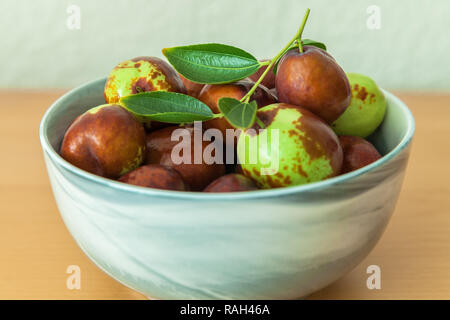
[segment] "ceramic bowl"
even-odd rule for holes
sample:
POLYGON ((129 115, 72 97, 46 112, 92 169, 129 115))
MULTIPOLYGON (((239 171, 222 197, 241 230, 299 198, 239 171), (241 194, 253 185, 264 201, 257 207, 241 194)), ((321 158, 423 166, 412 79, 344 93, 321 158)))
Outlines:
POLYGON ((153 298, 166 299, 293 299, 303 297, 328 285, 341 277, 364 259, 379 240, 394 210, 400 191, 414 131, 414 120, 406 105, 389 92, 384 91, 388 102, 387 114, 383 123, 370 139, 384 156, 379 160, 359 170, 320 182, 285 188, 238 193, 214 194, 168 191, 133 186, 102 178, 79 169, 62 159, 58 152, 65 131, 75 117, 92 107, 104 103, 103 90, 105 79, 99 79, 72 90, 56 101, 46 112, 40 125, 40 138, 50 181, 57 204, 66 225, 78 245, 95 264, 112 277, 129 287, 153 298))

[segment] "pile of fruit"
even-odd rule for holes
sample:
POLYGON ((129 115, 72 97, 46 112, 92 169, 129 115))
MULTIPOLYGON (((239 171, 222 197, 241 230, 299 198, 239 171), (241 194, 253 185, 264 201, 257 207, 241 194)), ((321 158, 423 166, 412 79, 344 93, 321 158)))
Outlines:
POLYGON ((385 97, 374 81, 367 76, 344 72, 322 43, 301 37, 309 13, 308 9, 300 29, 274 59, 258 60, 242 49, 221 44, 204 44, 163 49, 163 53, 171 64, 155 57, 139 57, 119 63, 110 73, 105 86, 104 95, 106 104, 94 107, 76 118, 65 133, 60 150, 61 156, 74 165, 93 174, 131 184, 145 187, 183 191, 228 192, 284 187, 319 181, 355 170, 374 162, 381 157, 373 145, 365 139, 376 130, 383 120, 386 109, 385 97), (189 148, 179 153, 179 128, 185 141, 189 148), (177 153, 188 161, 177 161, 173 156, 177 153), (213 138, 205 139, 205 132, 214 132, 213 138), (211 144, 221 147, 211 151, 211 144))

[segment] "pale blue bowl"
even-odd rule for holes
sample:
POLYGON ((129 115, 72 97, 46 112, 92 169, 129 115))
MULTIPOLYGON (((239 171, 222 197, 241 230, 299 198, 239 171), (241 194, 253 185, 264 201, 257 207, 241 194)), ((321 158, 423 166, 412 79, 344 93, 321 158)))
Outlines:
POLYGON ((296 187, 227 194, 216 194, 166 191, 133 186, 102 178, 77 168, 60 157, 58 151, 64 133, 74 118, 91 107, 104 103, 103 90, 105 79, 100 79, 74 89, 56 101, 46 112, 40 125, 40 137, 49 176, 57 204, 67 227, 82 250, 105 272, 125 285, 153 298, 170 299, 290 299, 303 297, 332 283, 361 262, 375 245, 382 234, 394 209, 401 187, 414 131, 414 120, 408 108, 395 96, 385 91, 388 102, 386 118, 371 140, 385 157, 375 163, 353 172, 324 181, 296 187))

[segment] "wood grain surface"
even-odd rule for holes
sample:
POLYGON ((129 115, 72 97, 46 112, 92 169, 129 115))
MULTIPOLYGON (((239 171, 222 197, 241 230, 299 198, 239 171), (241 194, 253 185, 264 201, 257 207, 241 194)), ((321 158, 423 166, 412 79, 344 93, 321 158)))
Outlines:
MULTIPOLYGON (((39 122, 46 109, 63 91, 36 92, 24 91, 0 91, 0 167, 2 171, 0 178, 0 299, 146 299, 142 295, 121 285, 98 269, 79 249, 65 227, 59 214, 51 191, 44 164, 38 137, 39 122), (66 270, 69 265, 78 265, 81 269, 81 290, 69 290, 66 286, 67 275, 66 270)), ((312 295, 310 299, 450 299, 450 119, 450 95, 409 93, 397 93, 409 105, 416 119, 417 125, 416 134, 403 188, 394 214, 384 235, 372 253, 354 270, 332 285, 312 295), (367 277, 366 268, 373 264, 381 266, 381 290, 369 290, 366 286, 367 277)))

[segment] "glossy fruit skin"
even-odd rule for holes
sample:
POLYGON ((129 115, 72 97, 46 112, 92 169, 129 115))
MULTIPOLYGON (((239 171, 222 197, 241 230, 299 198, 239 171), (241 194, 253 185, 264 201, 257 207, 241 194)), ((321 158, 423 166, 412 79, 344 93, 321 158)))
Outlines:
POLYGON ((204 84, 197 83, 185 78, 183 75, 179 74, 178 74, 184 85, 186 89, 187 94, 195 98, 197 98, 204 86, 204 84))
MULTIPOLYGON (((233 98, 238 100, 242 99, 255 83, 249 80, 242 80, 237 82, 229 84, 211 85, 205 85, 199 95, 198 99, 210 107, 213 113, 220 113, 218 106, 219 99, 225 97, 233 98)), ((255 91, 251 99, 256 101, 259 108, 276 102, 276 99, 265 86, 260 85, 255 91)), ((210 120, 204 123, 205 129, 214 128, 219 129, 224 137, 226 137, 226 129, 236 129, 224 118, 218 118, 216 119, 210 120)))
POLYGON ((345 111, 332 125, 333 130, 339 135, 346 135, 359 136, 363 138, 367 137, 376 130, 383 120, 386 112, 387 104, 385 96, 373 79, 364 75, 353 73, 346 73, 351 86, 352 94, 350 105, 345 111))
MULTIPOLYGON (((203 134, 202 130, 187 126, 183 127, 175 126, 171 126, 151 133, 147 135, 147 152, 145 164, 158 164, 171 167, 178 171, 185 182, 189 185, 191 190, 196 191, 201 191, 212 181, 225 174, 225 165, 218 163, 207 164, 208 159, 201 158, 201 163, 194 163, 194 140, 203 134), (181 141, 170 141, 173 131, 182 127, 187 130, 191 140, 191 163, 186 163, 176 164, 172 159, 172 149, 181 141)), ((202 151, 211 143, 208 141, 201 141, 202 151)))
POLYGON ((298 49, 294 49, 287 52, 281 60, 278 66, 276 78, 276 87, 279 101, 300 106, 307 109, 320 117, 328 123, 332 123, 343 113, 350 103, 351 95, 351 91, 349 82, 345 73, 332 57, 325 51, 319 48, 311 46, 303 46, 304 53, 299 53, 298 49))
MULTIPOLYGON (((264 78, 261 83, 263 85, 270 90, 271 89, 275 88, 275 75, 273 72, 273 66, 272 66, 264 78)), ((259 68, 258 71, 253 74, 254 75, 249 76, 250 79, 255 82, 258 81, 262 74, 264 73, 268 66, 267 65, 259 68)), ((271 60, 268 59, 259 60, 262 62, 266 62, 271 60)))
MULTIPOLYGON (((282 103, 278 103, 259 109, 257 115, 265 125, 263 133, 270 134, 270 138, 264 137, 262 133, 255 134, 248 129, 242 132, 238 142, 237 152, 241 165, 243 173, 254 180, 262 188, 273 188, 299 185, 321 180, 338 175, 341 171, 343 155, 342 150, 337 137, 331 128, 321 119, 306 109, 301 107, 282 103), (269 174, 263 174, 261 169, 271 167, 279 169, 269 174), (259 153, 256 163, 251 163, 250 155, 259 153), (256 151, 252 151, 249 147, 254 141, 258 146, 256 151), (278 146, 271 140, 278 131, 278 146), (278 167, 275 159, 278 151, 278 167), (260 143, 267 140, 266 144, 260 143)), ((259 129, 258 125, 251 129, 259 129)))
POLYGON ((65 133, 60 150, 61 155, 65 160, 82 169, 94 174, 105 177, 115 179, 128 172, 136 168, 142 163, 145 153, 145 131, 141 123, 128 111, 118 105, 102 105, 86 112, 77 118, 70 126, 65 133))
POLYGON ((368 141, 360 137, 354 136, 339 136, 339 140, 343 150, 344 156, 343 162, 342 173, 345 173, 353 171, 368 165, 373 162, 381 158, 380 154, 374 146, 368 141))
POLYGON ((241 174, 227 174, 215 180, 204 189, 204 192, 240 192, 245 191, 258 190, 258 188, 253 180, 241 174))
POLYGON ((143 56, 121 62, 111 71, 105 85, 104 95, 106 103, 117 103, 121 97, 137 93, 141 91, 169 91, 173 92, 186 93, 184 85, 178 74, 168 63, 161 59, 154 57, 143 56))
POLYGON ((126 174, 119 178, 119 181, 122 182, 138 186, 161 189, 168 190, 183 191, 187 191, 188 189, 181 176, 177 171, 172 168, 159 165, 144 165, 126 174))

